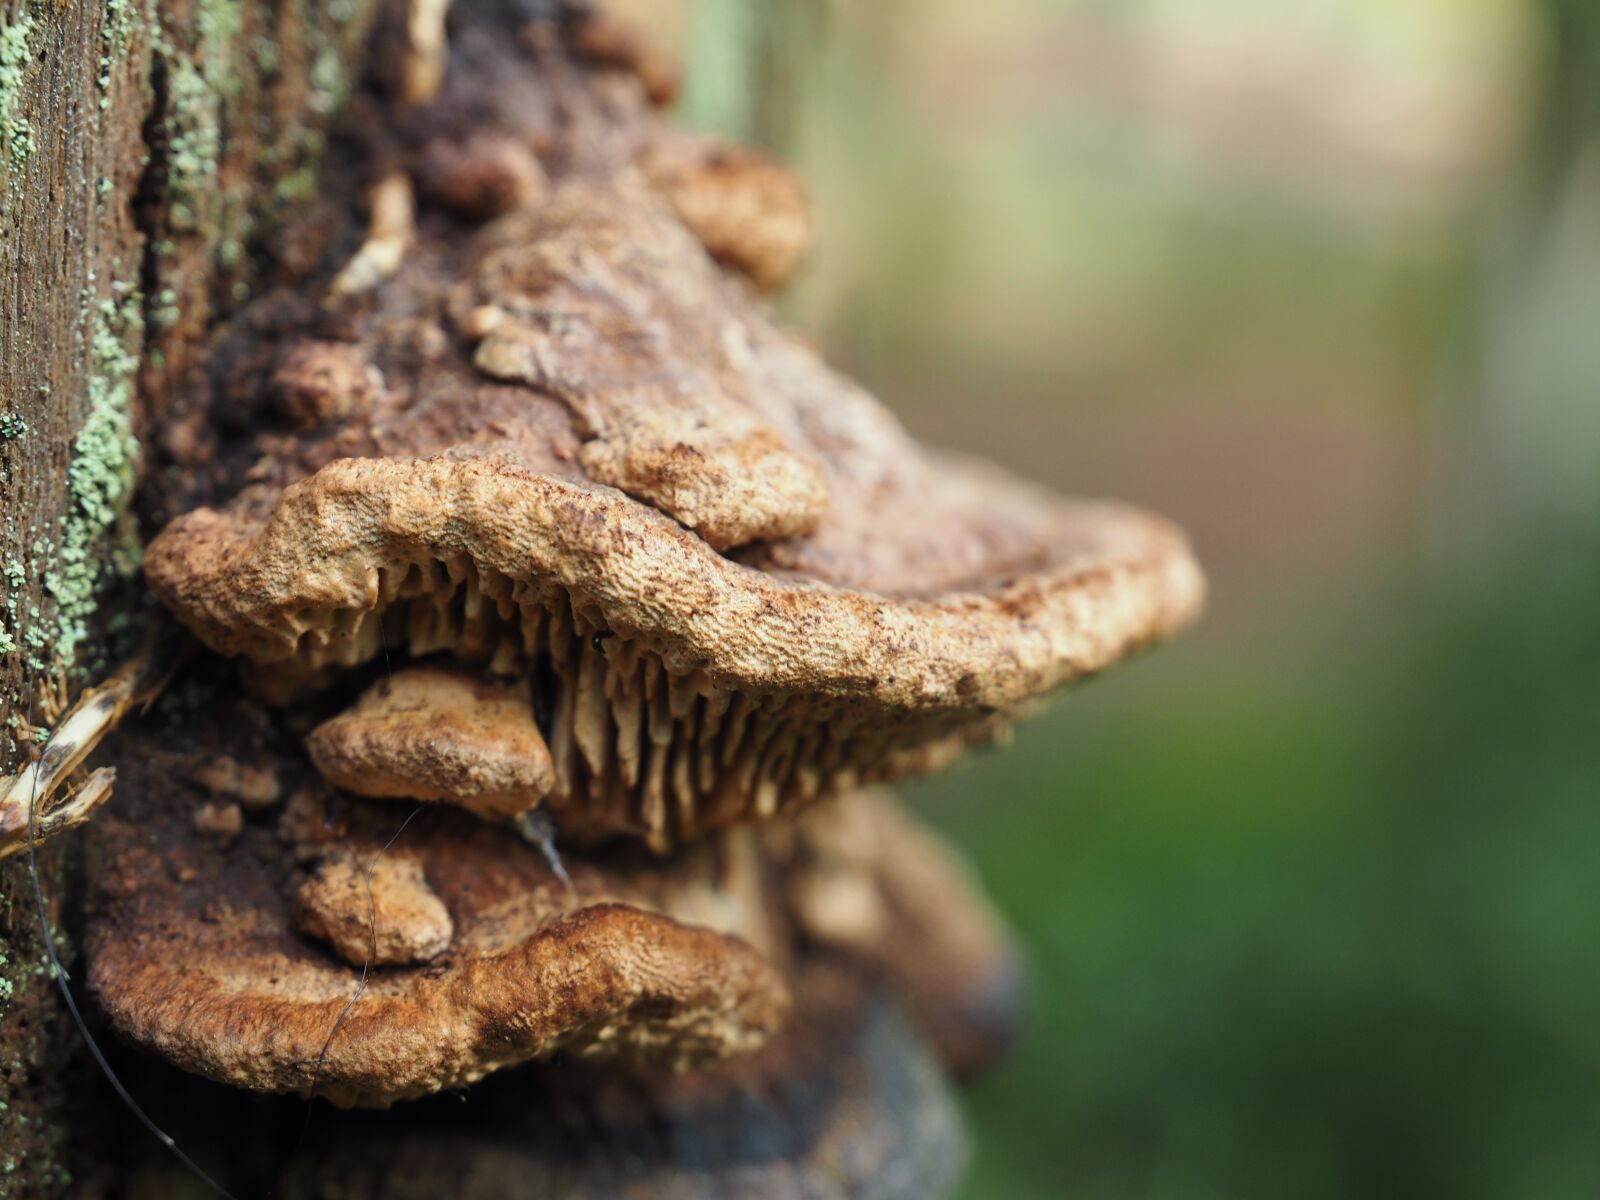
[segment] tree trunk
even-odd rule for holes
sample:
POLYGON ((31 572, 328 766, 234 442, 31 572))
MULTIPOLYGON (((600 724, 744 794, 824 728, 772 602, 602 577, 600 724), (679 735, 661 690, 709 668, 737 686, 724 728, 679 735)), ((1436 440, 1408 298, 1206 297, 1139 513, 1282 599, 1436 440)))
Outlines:
MULTIPOLYGON (((168 423, 171 382, 192 366, 203 331, 251 290, 254 252, 270 235, 284 207, 313 190, 326 122, 341 102, 378 5, 372 0, 105 0, 0 0, 0 598, 0 775, 10 771, 32 748, 32 729, 48 724, 58 698, 105 671, 117 622, 105 603, 137 567, 139 543, 133 503, 141 451, 168 423)), ((0 862, 0 1196, 55 1194, 90 1186, 96 1116, 86 1098, 100 1093, 45 966, 24 856, 0 862)), ((41 874, 69 971, 75 926, 75 840, 69 836, 40 850, 41 874)))

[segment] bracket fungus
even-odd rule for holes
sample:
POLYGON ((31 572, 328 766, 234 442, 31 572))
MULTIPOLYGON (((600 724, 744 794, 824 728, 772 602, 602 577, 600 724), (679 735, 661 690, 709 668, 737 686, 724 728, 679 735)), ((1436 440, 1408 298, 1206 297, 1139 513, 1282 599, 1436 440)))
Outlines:
POLYGON ((330 943, 346 960, 358 966, 380 966, 426 962, 446 951, 454 935, 453 923, 443 901, 429 888, 421 864, 409 856, 374 857, 368 865, 352 854, 342 854, 321 863, 315 873, 299 887, 295 897, 300 930, 330 943))
POLYGON ((346 1200, 422 1200, 447 1195, 499 1200, 527 1196, 560 1196, 570 1200, 925 1200, 946 1194, 959 1175, 967 1152, 957 1105, 917 1035, 882 997, 864 996, 836 973, 817 969, 802 979, 794 1021, 758 1051, 701 1072, 667 1078, 549 1066, 484 1082, 469 1105, 423 1102, 406 1113, 343 1113, 318 1123, 301 1154, 286 1168, 275 1194, 286 1200, 315 1200, 335 1193, 346 1200))
MULTIPOLYGON (((1159 519, 1122 507, 1057 500, 978 466, 921 451, 882 407, 772 325, 660 203, 628 186, 571 181, 532 207, 413 254, 348 332, 387 382, 386 415, 355 427, 361 457, 339 457, 345 428, 306 433, 235 500, 183 514, 150 543, 145 570, 158 596, 211 649, 242 658, 281 694, 323 687, 391 647, 418 657, 439 653, 534 682, 546 699, 554 782, 544 800, 565 835, 586 840, 638 833, 659 850, 742 818, 771 816, 842 788, 937 767, 964 744, 992 739, 1019 706, 1173 631, 1195 612, 1200 578, 1182 536, 1159 519), (430 342, 431 358, 405 372, 392 364, 392 306, 468 332, 430 342), (464 267, 438 277, 445 256, 464 267)), ((281 337, 293 346, 306 333, 291 316, 281 337)))
MULTIPOLYGON (((967 746, 991 741, 1045 695, 1176 632, 1198 612, 1204 584, 1180 530, 1121 504, 1067 500, 914 442, 885 408, 776 323, 757 294, 787 279, 810 239, 803 191, 777 160, 675 131, 655 109, 677 75, 583 6, 546 0, 415 3, 400 80, 359 95, 319 218, 281 256, 279 280, 218 329, 184 399, 155 511, 177 513, 148 546, 144 571, 157 598, 215 657, 193 666, 223 697, 204 712, 146 718, 138 751, 117 753, 119 805, 90 828, 99 900, 86 934, 90 987, 119 1031, 190 1071, 239 1087, 377 1107, 461 1086, 528 1059, 556 1078, 609 1062, 667 1111, 750 1070, 837 1075, 838 1061, 800 1064, 826 995, 848 994, 851 1030, 874 1005, 897 1004, 946 1069, 967 1073, 996 1058, 1014 1034, 1022 994, 1020 959, 995 913, 951 853, 868 784, 937 769, 967 746)), ((941 1181, 870 1194, 927 1196, 941 1181)))
POLYGON ((808 963, 832 962, 903 997, 912 1018, 954 1067, 979 1065, 965 1044, 991 1047, 992 1014, 977 1014, 968 998, 1014 980, 1015 954, 975 888, 949 870, 944 852, 880 796, 861 794, 814 807, 799 823, 729 829, 663 859, 626 844, 565 857, 566 880, 515 830, 442 805, 400 819, 395 807, 332 791, 286 738, 275 751, 290 798, 276 809, 250 812, 235 835, 222 843, 195 825, 194 814, 212 802, 191 763, 246 737, 247 702, 224 703, 181 727, 150 718, 111 750, 124 801, 90 830, 97 913, 88 931, 89 985, 122 1033, 196 1073, 250 1090, 312 1092, 344 1105, 374 1106, 467 1084, 501 1067, 554 1054, 681 1067, 749 1053, 780 1029, 791 1007, 792 982, 808 963), (907 876, 935 883, 938 895, 908 897, 907 876), (348 1013, 361 971, 371 979, 348 1013))
POLYGON ((680 899, 702 920, 706 909, 695 903, 697 872, 684 866, 571 864, 571 893, 536 850, 511 831, 437 807, 410 822, 404 843, 385 850, 396 824, 392 809, 322 791, 304 761, 285 760, 282 773, 297 786, 281 812, 259 814, 225 846, 196 831, 189 815, 205 798, 184 767, 195 743, 212 746, 239 723, 237 706, 224 712, 223 728, 139 731, 139 751, 116 754, 127 803, 92 829, 100 912, 88 933, 89 985, 121 1032, 199 1074, 257 1091, 313 1091, 340 1104, 377 1105, 466 1084, 497 1068, 559 1052, 686 1065, 752 1049, 779 1025, 789 1003, 780 971, 745 939, 673 916, 680 899), (375 967, 359 1003, 346 1012, 363 966, 375 967))

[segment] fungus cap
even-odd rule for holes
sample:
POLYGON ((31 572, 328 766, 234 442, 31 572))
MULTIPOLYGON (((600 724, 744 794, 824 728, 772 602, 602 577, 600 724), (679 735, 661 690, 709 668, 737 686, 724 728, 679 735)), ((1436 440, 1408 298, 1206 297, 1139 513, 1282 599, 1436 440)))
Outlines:
MULTIPOLYGON (((738 937, 671 917, 676 874, 615 872, 575 863, 572 873, 581 901, 570 896, 535 849, 505 831, 444 809, 413 820, 397 853, 415 861, 454 927, 454 937, 427 962, 374 969, 357 1004, 350 1004, 362 975, 350 962, 365 931, 365 892, 347 887, 330 900, 347 944, 337 957, 297 931, 292 896, 300 876, 275 832, 252 825, 227 849, 207 841, 144 794, 138 824, 107 820, 95 826, 102 904, 87 936, 89 986, 119 1032, 188 1070, 243 1089, 316 1093, 341 1106, 377 1106, 467 1084, 498 1068, 557 1053, 684 1066, 750 1051, 781 1025, 790 1003, 785 982, 762 954, 738 937)), ((395 827, 394 810, 353 802, 346 820, 356 831, 332 849, 366 871, 395 827)), ((394 939, 379 926, 380 963, 394 939)), ((154 786, 134 768, 133 791, 154 786)))
POLYGON ((679 217, 717 261, 738 270, 764 291, 774 291, 787 283, 805 257, 811 241, 811 209, 802 185, 781 161, 754 148, 723 139, 672 132, 654 137, 638 158, 645 178, 668 200, 679 217))
POLYGON ((815 942, 846 953, 858 964, 887 981, 947 1068, 964 1077, 992 1065, 1008 1052, 1022 1029, 1027 978, 1022 956, 970 868, 954 850, 881 790, 868 788, 810 808, 796 821, 784 873, 788 910, 803 934, 815 942))
POLYGON ((548 803, 569 836, 642 835, 658 849, 732 820, 767 815, 857 782, 936 768, 964 744, 993 738, 1017 706, 1175 631, 1198 610, 1201 578, 1183 536, 1167 522, 1118 505, 1065 501, 961 459, 923 452, 881 406, 772 325, 657 199, 637 190, 564 184, 543 204, 504 217, 457 246, 428 248, 399 270, 354 324, 354 344, 380 368, 397 411, 382 422, 299 437, 229 504, 180 516, 150 544, 145 569, 158 596, 212 649, 251 660, 255 676, 320 683, 335 669, 371 661, 383 645, 483 662, 548 681, 555 786, 548 803), (423 310, 464 333, 395 345, 423 310))
POLYGON ((355 706, 318 726, 307 738, 307 747, 321 774, 333 785, 356 795, 450 802, 494 820, 514 817, 538 803, 555 786, 551 756, 536 722, 528 681, 487 683, 458 670, 429 666, 398 670, 368 689, 355 706))
POLYGON ((85 939, 89 986, 119 1032, 192 1072, 254 1091, 316 1091, 343 1105, 374 1106, 466 1084, 502 1067, 559 1053, 566 1059, 673 1069, 750 1053, 785 1025, 806 965, 824 963, 866 987, 887 987, 948 1064, 971 1069, 993 1050, 996 1012, 1008 1028, 1016 1011, 974 1008, 971 997, 992 995, 1012 952, 981 895, 935 842, 881 795, 855 793, 812 808, 800 820, 729 829, 660 860, 631 844, 562 853, 565 874, 555 874, 543 848, 449 806, 424 806, 405 816, 393 805, 344 797, 319 783, 290 740, 256 762, 282 780, 290 798, 278 813, 251 812, 237 836, 221 841, 194 828, 193 810, 208 794, 192 766, 229 746, 242 752, 255 733, 249 702, 223 698, 186 722, 149 719, 111 752, 123 794, 115 815, 90 826, 88 870, 98 890, 85 939))
POLYGON ((274 1194, 286 1200, 321 1200, 331 1193, 352 1200, 431 1200, 444 1194, 483 1197, 559 1196, 566 1200, 929 1200, 950 1194, 969 1152, 960 1109, 948 1080, 889 998, 825 970, 812 970, 797 983, 797 1016, 783 1031, 754 1054, 674 1076, 587 1072, 570 1064, 535 1068, 480 1084, 462 1103, 420 1105, 398 1113, 326 1113, 290 1162, 274 1194))

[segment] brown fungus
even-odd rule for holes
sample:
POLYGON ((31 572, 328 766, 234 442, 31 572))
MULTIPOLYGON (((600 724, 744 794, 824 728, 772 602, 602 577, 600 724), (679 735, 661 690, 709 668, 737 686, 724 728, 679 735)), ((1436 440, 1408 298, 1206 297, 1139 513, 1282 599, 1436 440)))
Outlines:
MULTIPOLYGON (((787 909, 803 936, 848 954, 861 966, 889 981, 921 1031, 949 1069, 964 1076, 992 1065, 1009 1050, 1021 1030, 1026 980, 1021 955, 969 868, 950 848, 881 791, 861 791, 806 810, 794 827, 784 871, 787 909)), ((785 831, 773 830, 772 840, 782 842, 785 831)))
POLYGON ((243 811, 237 803, 227 803, 205 802, 193 811, 193 824, 197 831, 227 841, 237 837, 242 831, 244 824, 243 811))
POLYGON ((381 388, 381 379, 355 348, 338 342, 309 339, 287 347, 272 377, 271 387, 277 410, 298 428, 313 428, 364 414, 381 388))
MULTIPOLYGON (((235 702, 151 726, 117 761, 121 805, 91 830, 87 984, 118 1032, 195 1073, 239 1087, 378 1107, 459 1087, 526 1060, 577 1113, 588 1164, 574 1174, 562 1139, 487 1146, 515 1190, 549 1166, 549 1191, 622 1196, 643 1161, 650 1195, 928 1196, 942 1191, 956 1163, 954 1116, 927 1049, 958 1074, 987 1064, 1016 1032, 1023 975, 1010 940, 959 861, 864 782, 936 768, 965 746, 993 739, 1048 691, 1101 669, 1192 620, 1204 586, 1181 532, 1135 509, 1062 499, 914 443, 888 412, 774 323, 753 292, 790 276, 810 237, 804 194, 781 165, 754 152, 673 132, 643 106, 649 71, 635 52, 558 0, 458 0, 445 47, 445 3, 415 0, 397 107, 365 94, 344 133, 353 161, 330 161, 319 217, 287 240, 274 284, 221 328, 185 399, 192 436, 168 438, 184 469, 160 474, 155 512, 183 511, 149 547, 147 573, 160 599, 283 713, 235 702), (692 1163, 596 1135, 596 1125, 690 1147, 692 1163), (272 797, 248 802, 240 762, 265 771, 272 797), (882 998, 903 1008, 919 1036, 901 1030, 882 998), (726 1129, 731 1154, 699 1150, 726 1129)), ((485 1144, 476 1134, 411 1140, 398 1122, 364 1126, 395 1173, 378 1194, 432 1193, 485 1144)), ((64 777, 66 744, 1 795, 0 835, 17 836, 20 786, 64 777)), ((38 829, 77 821, 110 787, 107 768, 38 829)))
POLYGON ((1015 964, 986 904, 934 843, 880 796, 856 794, 813 808, 799 825, 779 823, 727 830, 661 859, 625 844, 594 853, 563 851, 565 875, 515 831, 439 805, 413 812, 332 792, 284 742, 271 766, 291 795, 275 821, 249 820, 223 841, 196 828, 193 813, 208 798, 189 762, 243 736, 242 703, 224 699, 183 727, 148 719, 110 755, 123 793, 115 815, 90 827, 90 871, 98 891, 85 941, 90 988, 119 1031, 191 1071, 253 1091, 318 1092, 343 1105, 373 1106, 460 1086, 508 1065, 549 1056, 676 1069, 753 1052, 785 1024, 800 979, 817 964, 898 996, 936 1051, 961 1070, 982 1064, 1016 1019, 1015 997, 991 986, 1015 964), (978 1010, 975 995, 998 996, 1012 1006, 978 1010))
POLYGON ((419 186, 426 198, 462 219, 484 221, 535 201, 544 193, 547 183, 542 166, 532 151, 521 140, 501 135, 479 133, 462 142, 443 136, 434 137, 425 147, 419 169, 419 186))
POLYGON ((449 946, 454 927, 444 904, 428 885, 420 863, 407 854, 392 854, 364 862, 347 851, 323 861, 297 891, 295 899, 299 928, 310 936, 328 941, 346 960, 357 966, 421 963, 437 957, 449 946))
POLYGON ((756 149, 723 139, 674 132, 652 139, 637 160, 646 179, 667 199, 681 220, 718 261, 743 273, 760 289, 772 292, 788 282, 804 257, 811 243, 811 207, 801 184, 781 161, 756 149))
POLYGON ((383 645, 421 655, 442 652, 532 677, 550 700, 544 731, 556 777, 547 804, 568 836, 642 835, 659 849, 735 819, 770 815, 856 782, 935 768, 963 745, 993 738, 1021 705, 1177 630, 1199 607, 1201 580, 1182 534, 1161 520, 1117 505, 1063 501, 958 459, 927 454, 879 405, 766 320, 657 201, 634 189, 571 184, 466 238, 460 272, 440 266, 441 246, 413 255, 354 320, 353 336, 404 400, 394 418, 362 428, 363 458, 337 458, 339 430, 307 435, 232 502, 180 516, 150 544, 145 570, 158 596, 212 649, 249 660, 253 677, 281 692, 374 659, 383 645), (383 361, 395 355, 391 306, 412 322, 431 305, 441 324, 472 329, 402 375, 383 361))
POLYGON ((570 1200, 925 1200, 949 1194, 967 1157, 967 1141, 951 1086, 891 1002, 832 971, 811 970, 798 982, 796 1019, 754 1054, 682 1074, 594 1072, 572 1064, 538 1067, 484 1081, 462 1103, 429 1103, 398 1112, 324 1114, 286 1168, 274 1193, 284 1200, 428 1200, 445 1195, 497 1198, 557 1196, 570 1200))
POLYGON ((274 807, 281 797, 281 785, 274 771, 259 764, 241 762, 228 754, 201 760, 190 772, 190 778, 220 800, 249 810, 262 810, 274 807))
POLYGON ((535 850, 507 832, 449 812, 428 813, 414 822, 399 861, 388 859, 377 813, 352 812, 353 831, 306 883, 292 851, 272 831, 250 826, 227 848, 206 841, 164 805, 134 801, 138 824, 104 820, 93 831, 107 856, 96 873, 103 895, 87 941, 90 987, 119 1031, 188 1070, 249 1090, 315 1092, 340 1105, 377 1106, 470 1083, 499 1068, 557 1053, 685 1066, 749 1051, 779 1027, 788 1008, 788 991, 772 964, 741 939, 669 916, 675 880, 658 874, 618 874, 581 864, 572 873, 582 899, 571 897, 535 850), (366 924, 365 877, 371 868, 376 926, 366 924), (352 1004, 373 942, 377 970, 352 1004), (338 958, 301 934, 301 926, 335 943, 338 958))
POLYGON ((403 669, 372 686, 354 707, 315 728, 306 740, 312 759, 329 783, 357 795, 451 802, 493 820, 512 818, 535 805, 554 789, 554 771, 550 753, 537 726, 529 681, 487 683, 465 673, 434 666, 403 669))
POLYGON ((598 67, 612 67, 629 72, 639 81, 649 102, 658 107, 670 104, 676 99, 681 85, 681 73, 677 61, 641 30, 626 19, 605 9, 592 9, 577 13, 566 29, 568 43, 578 57, 598 67))

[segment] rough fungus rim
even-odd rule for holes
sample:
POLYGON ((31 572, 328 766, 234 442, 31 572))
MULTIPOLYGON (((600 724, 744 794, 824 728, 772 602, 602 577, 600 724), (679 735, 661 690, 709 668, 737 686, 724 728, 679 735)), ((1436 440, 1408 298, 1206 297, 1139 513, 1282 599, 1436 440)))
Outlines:
POLYGON ((151 546, 146 570, 158 595, 214 650, 247 656, 259 689, 285 698, 395 649, 419 658, 438 652, 549 683, 539 721, 553 761, 553 785, 543 797, 567 834, 590 840, 637 833, 658 851, 749 816, 768 818, 852 785, 935 770, 965 745, 992 739, 1020 703, 1101 668, 1178 629, 1198 608, 1203 584, 1183 536, 1160 519, 1121 506, 1059 502, 1042 568, 992 588, 923 599, 893 598, 739 565, 669 519, 608 487, 489 462, 436 459, 340 459, 285 490, 266 520, 202 509, 178 519, 151 546))
POLYGON ((553 585, 566 591, 575 612, 592 612, 602 626, 645 643, 674 675, 702 672, 715 684, 733 691, 804 693, 883 715, 1006 708, 1100 669, 1179 630, 1199 613, 1203 579, 1182 532, 1161 518, 1113 503, 1062 501, 1058 535, 1045 567, 991 588, 924 599, 901 599, 762 572, 725 559, 683 527, 608 487, 492 463, 449 460, 341 459, 288 488, 265 522, 202 508, 176 519, 151 543, 146 573, 159 598, 217 652, 271 665, 315 651, 320 662, 354 666, 377 655, 377 627, 361 632, 383 610, 385 573, 400 579, 414 564, 464 562, 525 588, 553 585))
MULTIPOLYGON (((357 977, 349 962, 296 929, 279 835, 254 828, 224 853, 193 830, 181 812, 127 824, 107 821, 96 837, 111 856, 101 874, 103 909, 88 931, 88 985, 120 1033, 193 1073, 251 1091, 313 1093, 339 1106, 378 1107, 470 1084, 499 1069, 560 1053, 678 1068, 745 1054, 782 1026, 790 1008, 789 988, 773 965, 744 938, 672 915, 647 894, 652 884, 670 886, 673 876, 608 875, 605 868, 582 866, 578 880, 588 898, 560 900, 559 884, 532 849, 504 832, 452 813, 419 823, 413 848, 451 912, 456 930, 449 950, 433 962, 376 969, 352 1006, 357 977)), ((369 841, 362 853, 384 855, 369 841)))

